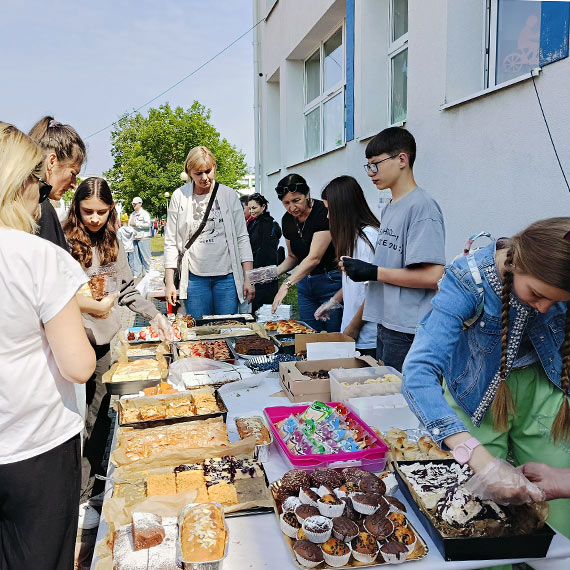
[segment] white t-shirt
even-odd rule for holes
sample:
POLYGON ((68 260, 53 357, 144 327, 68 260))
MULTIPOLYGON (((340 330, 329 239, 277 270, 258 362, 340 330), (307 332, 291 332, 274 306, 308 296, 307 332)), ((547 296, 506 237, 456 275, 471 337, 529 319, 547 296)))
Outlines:
MULTIPOLYGON (((341 328, 341 332, 346 328, 364 301, 366 293, 366 283, 360 282, 354 282, 343 273, 342 278, 343 302, 344 307, 341 328)), ((359 337, 356 343, 356 347, 364 349, 375 348, 377 343, 377 328, 376 323, 366 321, 360 331, 359 337)), ((360 236, 357 240, 353 255, 353 258, 372 263, 374 259, 374 251, 360 236)), ((378 229, 369 226, 364 228, 364 232, 374 247, 378 236, 378 229)))
POLYGON ((0 464, 8 464, 37 456, 60 445, 81 431, 83 423, 78 411, 74 384, 63 378, 56 364, 54 356, 47 341, 43 323, 48 322, 62 310, 87 279, 79 264, 63 249, 39 237, 15 230, 0 228, 0 464))
POLYGON ((136 230, 131 226, 126 225, 120 227, 117 231, 117 236, 121 242, 126 253, 135 251, 134 250, 133 240, 136 234, 136 230))

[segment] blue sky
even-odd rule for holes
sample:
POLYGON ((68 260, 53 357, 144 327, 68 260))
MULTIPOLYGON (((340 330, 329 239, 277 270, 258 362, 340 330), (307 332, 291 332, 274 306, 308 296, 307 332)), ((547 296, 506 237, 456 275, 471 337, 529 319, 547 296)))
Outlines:
MULTIPOLYGON (((0 5, 0 51, 1 57, 0 120, 9 122, 26 131, 42 116, 50 113, 59 121, 73 125, 83 138, 116 120, 124 113, 138 107, 188 74, 252 26, 252 0, 64 0, 1 0, 0 5)), ((245 152, 249 165, 254 164, 252 31, 247 36, 208 66, 152 104, 156 106, 167 101, 173 106, 189 107, 195 99, 212 110, 212 122, 222 135, 245 152)), ((112 166, 109 130, 86 140, 89 156, 82 173, 99 174, 112 166)))

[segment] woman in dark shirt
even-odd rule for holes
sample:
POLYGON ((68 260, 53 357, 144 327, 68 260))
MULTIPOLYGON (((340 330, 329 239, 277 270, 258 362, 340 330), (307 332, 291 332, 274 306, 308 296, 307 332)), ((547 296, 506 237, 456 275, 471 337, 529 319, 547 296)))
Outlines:
MULTIPOLYGON (((248 207, 252 221, 247 225, 253 256, 253 267, 256 268, 278 264, 277 253, 279 242, 282 235, 281 229, 267 210, 268 203, 267 199, 257 192, 249 196, 248 207)), ((264 304, 271 304, 278 290, 278 283, 274 282, 264 283, 256 285, 256 295, 252 305, 252 311, 256 311, 264 304)))
POLYGON ((287 211, 282 219, 283 235, 286 239, 288 255, 278 267, 278 276, 297 267, 280 288, 273 302, 274 312, 293 285, 297 284, 299 313, 300 319, 319 331, 336 332, 340 331, 342 316, 342 308, 332 312, 329 320, 324 322, 315 320, 314 314, 320 305, 328 300, 342 288, 341 274, 338 269, 336 256, 329 229, 328 212, 322 201, 310 198, 310 190, 304 178, 296 174, 291 174, 280 180, 276 188, 277 194, 287 211))

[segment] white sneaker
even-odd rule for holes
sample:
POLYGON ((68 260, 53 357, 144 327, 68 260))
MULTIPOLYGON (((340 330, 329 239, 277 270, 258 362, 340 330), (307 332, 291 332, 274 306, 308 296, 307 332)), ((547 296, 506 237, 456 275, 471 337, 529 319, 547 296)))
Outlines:
POLYGON ((96 528, 99 524, 100 516, 96 509, 95 509, 86 502, 79 505, 79 511, 78 528, 86 530, 96 528))

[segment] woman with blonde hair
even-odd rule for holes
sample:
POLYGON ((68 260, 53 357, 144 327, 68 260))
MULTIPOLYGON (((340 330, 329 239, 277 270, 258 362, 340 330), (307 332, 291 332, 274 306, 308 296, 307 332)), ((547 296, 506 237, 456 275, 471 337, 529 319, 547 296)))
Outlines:
POLYGON ((0 122, 0 302, 3 308, 0 314, 0 360, 2 364, 0 371, 0 451, 0 569, 21 570, 40 568, 47 570, 68 570, 73 567, 81 474, 80 463, 80 432, 84 424, 77 407, 74 383, 85 384, 95 367, 95 355, 85 334, 75 293, 87 279, 78 263, 66 252, 48 241, 33 235, 40 196, 45 199, 52 189, 46 182, 42 149, 14 126, 0 122))
POLYGON ((174 279, 175 269, 180 268, 179 296, 185 303, 186 312, 196 317, 209 314, 232 314, 238 311, 239 304, 252 301, 256 293, 245 272, 253 268, 253 257, 242 207, 237 194, 234 190, 215 181, 216 159, 210 150, 202 145, 189 151, 181 178, 188 182, 173 193, 169 206, 165 234, 164 250, 166 297, 173 305, 177 298, 177 289, 174 279))

